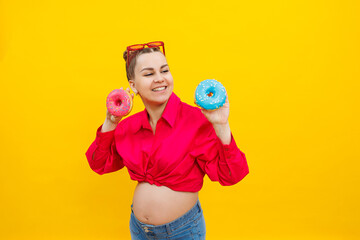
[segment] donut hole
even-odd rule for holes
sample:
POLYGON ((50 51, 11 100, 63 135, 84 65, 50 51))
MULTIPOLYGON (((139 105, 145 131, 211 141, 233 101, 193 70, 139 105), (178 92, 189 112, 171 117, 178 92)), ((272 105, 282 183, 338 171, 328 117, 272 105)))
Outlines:
POLYGON ((114 102, 114 103, 116 106, 120 106, 122 103, 121 99, 116 99, 114 102))
POLYGON ((209 97, 213 97, 215 94, 215 89, 212 87, 210 88, 206 91, 206 95, 209 97))

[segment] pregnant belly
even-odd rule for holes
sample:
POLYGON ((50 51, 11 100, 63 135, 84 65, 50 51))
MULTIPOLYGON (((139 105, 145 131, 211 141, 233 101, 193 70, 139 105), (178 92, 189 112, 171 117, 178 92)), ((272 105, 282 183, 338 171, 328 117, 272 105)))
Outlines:
POLYGON ((174 191, 169 188, 164 186, 160 186, 152 185, 146 182, 143 182, 138 184, 135 190, 133 200, 133 211, 136 218, 140 221, 147 224, 157 225, 161 225, 172 221, 178 218, 183 215, 193 207, 196 203, 198 199, 198 192, 182 192, 174 191))

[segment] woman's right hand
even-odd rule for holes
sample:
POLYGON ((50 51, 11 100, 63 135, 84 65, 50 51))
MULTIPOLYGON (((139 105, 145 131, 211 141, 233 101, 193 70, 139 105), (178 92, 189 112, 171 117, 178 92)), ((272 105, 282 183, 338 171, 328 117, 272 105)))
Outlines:
MULTIPOLYGON (((106 132, 111 131, 115 129, 117 125, 123 117, 124 116, 116 116, 111 114, 107 108, 106 113, 106 118, 104 124, 102 126, 101 132, 106 132)), ((131 95, 132 99, 134 98, 134 94, 133 93, 129 94, 131 95)), ((125 90, 128 91, 130 93, 130 89, 128 88, 125 90)), ((119 89, 123 89, 122 87, 119 89)))

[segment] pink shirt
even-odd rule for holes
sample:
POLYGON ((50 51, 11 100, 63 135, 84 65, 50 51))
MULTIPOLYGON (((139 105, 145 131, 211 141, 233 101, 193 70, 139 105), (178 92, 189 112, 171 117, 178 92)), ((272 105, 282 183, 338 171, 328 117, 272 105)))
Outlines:
POLYGON ((218 181, 222 185, 233 185, 245 177, 249 172, 248 166, 244 153, 239 150, 232 135, 230 144, 225 146, 217 136, 212 125, 201 112, 199 108, 194 107, 182 102, 173 92, 162 115, 157 124, 154 135, 149 122, 146 109, 120 121, 115 130, 109 132, 101 133, 101 125, 97 131, 95 140, 90 146, 86 153, 89 164, 92 170, 101 175, 102 174, 116 171, 126 166, 132 180, 154 184, 158 186, 166 186, 176 191, 198 192, 202 187, 204 174, 207 174, 212 181, 218 181))

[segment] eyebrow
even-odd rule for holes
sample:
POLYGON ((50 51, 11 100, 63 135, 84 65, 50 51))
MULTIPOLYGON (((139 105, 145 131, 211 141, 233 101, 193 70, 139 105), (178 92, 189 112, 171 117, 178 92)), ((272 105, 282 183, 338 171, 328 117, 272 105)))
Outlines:
MULTIPOLYGON (((143 68, 140 72, 147 70, 154 70, 154 68, 143 68)), ((167 64, 165 64, 161 66, 160 69, 165 67, 169 65, 167 64)))

